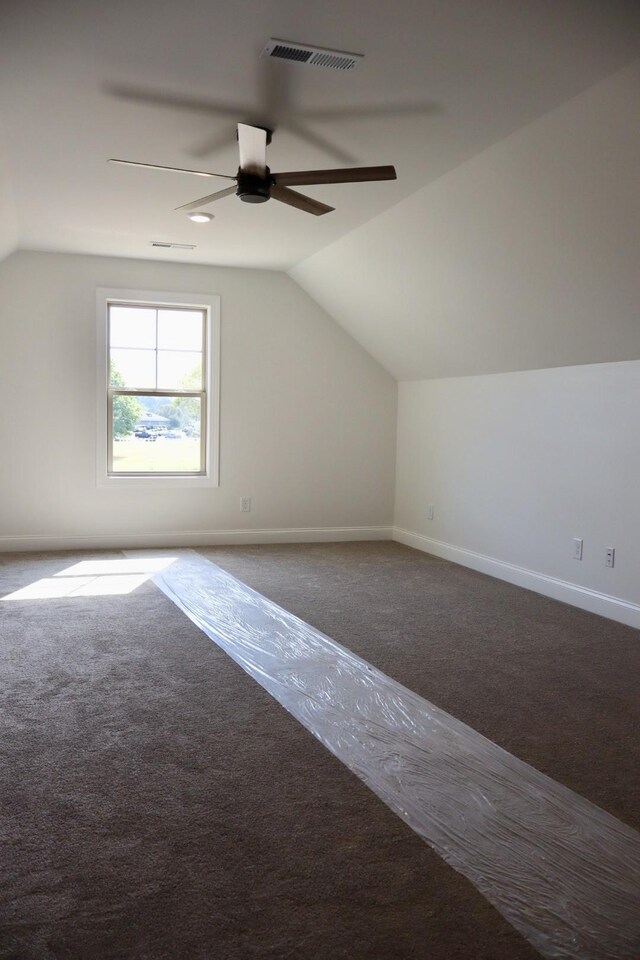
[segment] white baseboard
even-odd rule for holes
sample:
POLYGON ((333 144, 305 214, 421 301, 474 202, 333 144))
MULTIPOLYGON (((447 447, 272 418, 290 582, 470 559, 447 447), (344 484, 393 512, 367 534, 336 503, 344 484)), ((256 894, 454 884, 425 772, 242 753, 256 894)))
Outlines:
POLYGON ((640 628, 640 605, 605 594, 463 548, 427 537, 399 527, 393 527, 392 539, 405 545, 470 568, 516 585, 636 628, 640 628))
POLYGON ((76 536, 34 535, 0 537, 0 552, 23 552, 110 549, 215 546, 263 544, 393 540, 428 553, 625 624, 640 629, 640 605, 636 604, 466 549, 397 527, 383 526, 361 527, 327 527, 194 531, 170 531, 157 533, 99 534, 76 536))
POLYGON ((96 534, 75 536, 35 535, 0 537, 0 552, 62 551, 71 550, 143 548, 211 546, 215 545, 297 543, 378 540, 388 540, 392 538, 392 526, 371 526, 367 527, 336 527, 224 530, 202 531, 171 531, 154 533, 96 534))

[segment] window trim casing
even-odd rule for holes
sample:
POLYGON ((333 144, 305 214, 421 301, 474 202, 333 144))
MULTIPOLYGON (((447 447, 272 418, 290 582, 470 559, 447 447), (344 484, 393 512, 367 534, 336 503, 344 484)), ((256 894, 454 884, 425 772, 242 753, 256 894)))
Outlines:
MULTIPOLYGON (((98 487, 115 489, 130 488, 179 488, 188 489, 219 486, 219 419, 220 397, 220 297, 213 294, 201 295, 176 292, 122 289, 101 287, 96 289, 97 344, 97 424, 96 479, 98 487), (201 440, 205 447, 205 474, 172 474, 168 473, 131 475, 127 474, 120 476, 108 472, 109 415, 110 405, 108 350, 108 307, 109 303, 162 307, 195 308, 204 310, 205 318, 204 391, 206 396, 201 440)), ((146 392, 131 390, 132 394, 146 392)))

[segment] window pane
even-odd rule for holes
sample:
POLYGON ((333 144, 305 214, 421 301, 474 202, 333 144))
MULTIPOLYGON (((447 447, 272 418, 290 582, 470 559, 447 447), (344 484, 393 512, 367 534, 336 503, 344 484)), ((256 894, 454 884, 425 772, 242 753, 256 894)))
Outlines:
POLYGON ((113 397, 112 422, 113 450, 113 473, 197 473, 205 471, 201 461, 201 446, 200 441, 202 417, 201 397, 163 397, 139 395, 135 397, 119 396, 113 397))
POLYGON ((181 388, 186 389, 202 389, 202 354, 193 352, 158 351, 158 388, 163 389, 181 388))
POLYGON ((158 314, 158 349, 202 351, 203 315, 202 311, 170 310, 159 309, 158 314))
POLYGON ((110 354, 110 383, 114 386, 125 386, 131 388, 156 388, 156 352, 152 350, 126 349, 111 349, 110 354))
POLYGON ((155 309, 111 305, 109 310, 110 326, 110 337, 109 341, 111 347, 147 348, 154 349, 156 345, 156 313, 155 309))

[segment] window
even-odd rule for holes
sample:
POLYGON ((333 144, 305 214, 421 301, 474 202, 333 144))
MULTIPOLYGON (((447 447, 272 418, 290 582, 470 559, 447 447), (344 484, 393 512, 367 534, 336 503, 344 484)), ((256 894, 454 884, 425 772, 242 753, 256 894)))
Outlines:
POLYGON ((219 363, 218 299, 165 294, 143 294, 139 292, 102 290, 98 292, 100 391, 98 482, 121 486, 127 482, 175 485, 217 484, 217 390, 219 363))

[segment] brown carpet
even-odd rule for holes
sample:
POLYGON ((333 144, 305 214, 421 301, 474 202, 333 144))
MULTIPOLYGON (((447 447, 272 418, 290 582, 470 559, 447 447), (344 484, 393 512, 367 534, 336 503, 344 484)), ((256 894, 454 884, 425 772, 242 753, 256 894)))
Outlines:
MULTIPOLYGON (((334 958, 518 960, 538 956, 463 878, 456 874, 154 587, 146 584, 127 596, 0 602, 2 672, 0 738, 3 772, 1 784, 0 956, 3 960, 177 958, 334 958)), ((633 683, 640 657, 637 632, 390 543, 235 548, 201 551, 220 565, 512 751, 638 828, 638 707, 633 683)), ((95 555, 9 555, 1 559, 2 595, 95 555)))
POLYGON ((200 549, 200 553, 412 689, 526 761, 640 830, 640 632, 628 627, 392 542, 266 546, 200 549))

